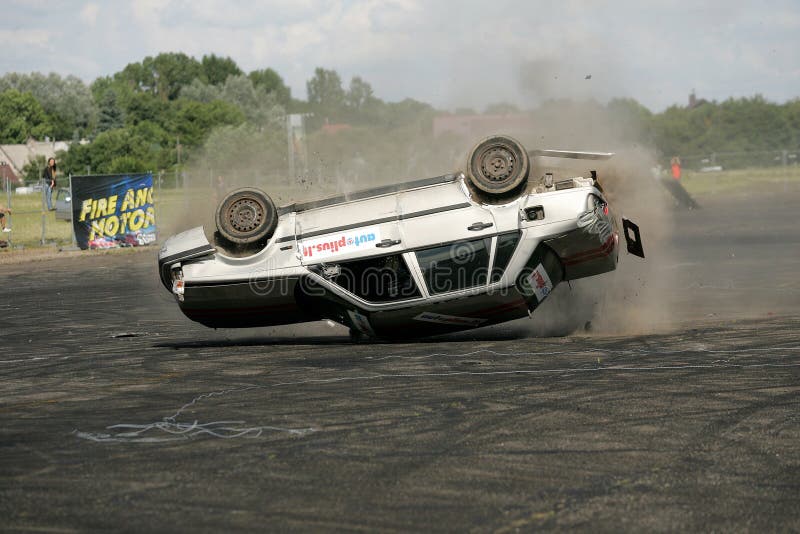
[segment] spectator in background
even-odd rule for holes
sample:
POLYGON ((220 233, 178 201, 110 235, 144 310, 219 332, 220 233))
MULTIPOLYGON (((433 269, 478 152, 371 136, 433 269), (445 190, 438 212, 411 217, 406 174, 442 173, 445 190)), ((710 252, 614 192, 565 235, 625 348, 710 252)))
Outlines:
POLYGON ((6 220, 5 215, 12 213, 11 209, 0 206, 0 230, 3 232, 11 232, 11 229, 6 227, 6 220))
POLYGON ((54 209, 52 205, 52 192, 56 187, 56 183, 57 167, 55 158, 49 158, 42 178, 44 193, 46 201, 47 209, 52 211, 54 209))
MULTIPOLYGON (((11 210, 0 205, 0 227, 3 233, 7 232, 11 232, 11 229, 6 227, 6 220, 5 215, 11 213, 11 210)), ((4 248, 8 247, 8 243, 5 239, 0 239, 0 248, 4 248)))
POLYGON ((681 180, 681 162, 678 156, 671 157, 671 165, 672 175, 675 180, 681 180))

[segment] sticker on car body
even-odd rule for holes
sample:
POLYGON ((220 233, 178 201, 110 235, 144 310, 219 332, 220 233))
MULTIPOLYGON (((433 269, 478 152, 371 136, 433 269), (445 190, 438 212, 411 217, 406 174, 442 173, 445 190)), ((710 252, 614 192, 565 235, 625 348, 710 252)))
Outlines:
POLYGON ((528 278, 528 280, 539 302, 541 302, 549 295, 553 288, 553 285, 546 270, 541 263, 540 263, 528 278))
POLYGON ((317 260, 345 254, 369 247, 374 248, 376 242, 380 242, 381 236, 380 227, 375 225, 327 235, 300 241, 300 250, 304 259, 317 260))
POLYGON ((442 324, 446 324, 472 326, 479 326, 488 320, 483 318, 464 317, 454 316, 430 312, 424 312, 412 318, 415 320, 442 324))

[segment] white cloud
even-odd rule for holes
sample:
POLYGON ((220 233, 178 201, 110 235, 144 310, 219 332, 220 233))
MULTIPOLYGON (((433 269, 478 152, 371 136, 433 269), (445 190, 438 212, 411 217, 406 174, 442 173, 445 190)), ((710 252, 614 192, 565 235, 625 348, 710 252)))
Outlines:
POLYGON ((0 29, 0 45, 6 50, 13 50, 21 47, 46 48, 52 35, 48 31, 43 29, 0 29))
POLYGON ((94 27, 96 23, 99 10, 99 6, 95 3, 90 2, 84 5, 80 12, 80 17, 82 21, 90 27, 94 27))
POLYGON ((338 70, 345 83, 356 74, 373 84, 377 96, 391 101, 410 97, 442 107, 470 106, 480 108, 493 101, 514 100, 526 107, 545 95, 605 99, 615 96, 632 96, 654 110, 683 100, 693 86, 715 98, 759 92, 779 101, 798 96, 798 65, 795 57, 800 45, 800 9, 793 0, 770 0, 767 6, 732 0, 714 0, 700 5, 688 0, 597 2, 570 0, 555 5, 511 0, 461 0, 457 3, 443 0, 130 0, 88 1, 79 9, 36 0, 16 0, 0 24, 0 40, 5 52, 0 58, 0 71, 35 70, 77 74, 86 80, 118 71, 128 63, 165 51, 181 51, 196 57, 209 53, 232 57, 245 70, 272 67, 282 75, 298 97, 305 95, 305 83, 317 65, 338 70), (551 79, 534 90, 520 83, 522 70, 532 63, 548 67, 532 75, 551 79), (46 30, 41 21, 51 19, 60 21, 56 30, 46 30))

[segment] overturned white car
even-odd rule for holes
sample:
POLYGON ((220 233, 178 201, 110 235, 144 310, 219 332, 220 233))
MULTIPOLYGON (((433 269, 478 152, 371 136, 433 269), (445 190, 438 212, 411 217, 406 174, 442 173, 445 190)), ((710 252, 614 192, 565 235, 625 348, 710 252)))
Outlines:
MULTIPOLYGON (((613 154, 540 150, 527 152, 514 138, 498 136, 485 139, 470 152, 465 173, 457 173, 276 208, 266 193, 250 188, 230 192, 217 208, 216 247, 209 242, 201 226, 168 238, 159 255, 160 277, 186 316, 209 327, 244 327, 277 325, 328 319, 349 326, 352 337, 420 337, 495 324, 523 317, 537 308, 559 282, 605 273, 617 267, 619 229, 593 170, 589 176, 555 180, 549 173, 529 183, 530 157, 561 157, 605 160, 613 154)), ((628 250, 643 257, 638 227, 623 219, 628 250)))

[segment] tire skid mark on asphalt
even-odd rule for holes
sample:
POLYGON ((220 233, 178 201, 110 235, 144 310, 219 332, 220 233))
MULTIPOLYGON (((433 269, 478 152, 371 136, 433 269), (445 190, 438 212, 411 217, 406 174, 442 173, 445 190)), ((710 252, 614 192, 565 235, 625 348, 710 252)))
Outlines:
MULTIPOLYGON (((786 345, 771 347, 756 347, 745 349, 717 349, 695 348, 689 349, 655 350, 648 348, 616 349, 594 348, 584 348, 579 352, 611 354, 626 356, 641 354, 652 355, 661 355, 691 353, 726 354, 739 354, 745 351, 761 352, 775 350, 800 350, 800 345, 786 345)), ((508 357, 525 356, 545 356, 574 355, 576 351, 572 350, 537 352, 501 352, 488 349, 480 349, 471 352, 460 354, 438 353, 416 356, 390 355, 378 358, 368 358, 369 361, 377 362, 392 359, 428 359, 436 357, 465 357, 485 354, 508 357)), ((728 360, 714 360, 723 362, 728 360)))
POLYGON ((290 434, 302 436, 315 430, 311 428, 303 429, 295 429, 272 426, 262 426, 246 427, 244 421, 218 421, 206 423, 195 421, 188 423, 169 421, 167 417, 164 421, 147 424, 119 424, 108 426, 106 430, 124 430, 116 433, 97 433, 83 432, 76 430, 72 432, 79 438, 97 442, 128 442, 151 443, 166 442, 187 439, 200 436, 207 436, 223 439, 231 439, 243 437, 250 438, 258 438, 266 431, 286 432, 290 434), (159 437, 144 436, 153 429, 164 433, 159 437))
MULTIPOLYGON (((780 363, 734 363, 725 359, 719 359, 703 364, 619 365, 598 365, 591 367, 567 367, 543 369, 517 369, 474 371, 452 371, 408 373, 378 373, 369 375, 316 378, 260 384, 253 384, 200 394, 161 421, 147 424, 115 424, 105 428, 112 431, 123 430, 115 433, 93 433, 76 430, 72 432, 79 438, 99 442, 159 442, 200 437, 211 437, 225 439, 261 437, 265 431, 283 432, 299 436, 304 436, 319 430, 312 427, 296 429, 272 426, 259 426, 247 427, 243 421, 183 422, 177 420, 187 410, 204 400, 256 390, 266 390, 280 387, 398 379, 418 379, 466 376, 486 377, 495 376, 546 375, 567 377, 580 373, 677 371, 699 369, 746 369, 791 368, 800 367, 800 362, 780 363), (162 433, 161 437, 144 436, 151 431, 158 431, 162 433)), ((747 353, 783 350, 796 351, 800 346, 792 344, 772 347, 754 347, 739 349, 710 349, 698 348, 661 351, 660 354, 698 353, 747 355, 747 353)), ((486 349, 456 354, 439 353, 434 355, 461 358, 483 353, 504 356, 517 356, 559 354, 569 353, 565 351, 546 353, 522 352, 503 353, 486 349)), ((646 353, 651 355, 660 353, 650 350, 634 348, 625 350, 588 349, 584 352, 599 352, 632 355, 646 353)))

